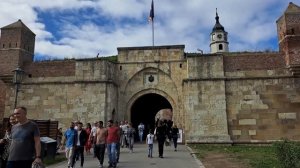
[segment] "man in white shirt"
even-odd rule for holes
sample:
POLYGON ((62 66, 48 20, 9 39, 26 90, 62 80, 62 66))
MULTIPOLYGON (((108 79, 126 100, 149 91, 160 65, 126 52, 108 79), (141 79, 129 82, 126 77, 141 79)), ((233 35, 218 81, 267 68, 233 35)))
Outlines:
POLYGON ((93 144, 93 154, 94 156, 92 157, 96 158, 96 155, 95 150, 96 152, 95 145, 95 140, 94 139, 96 135, 96 132, 99 122, 94 122, 96 123, 93 123, 89 139, 93 144))
POLYGON ((140 123, 138 126, 139 138, 141 143, 143 140, 143 134, 145 127, 143 123, 140 123))
POLYGON ((128 122, 126 121, 122 124, 124 125, 120 125, 120 127, 122 130, 122 135, 121 139, 122 138, 121 146, 123 149, 124 145, 127 147, 128 147, 127 139, 128 139, 127 135, 128 129, 128 122))

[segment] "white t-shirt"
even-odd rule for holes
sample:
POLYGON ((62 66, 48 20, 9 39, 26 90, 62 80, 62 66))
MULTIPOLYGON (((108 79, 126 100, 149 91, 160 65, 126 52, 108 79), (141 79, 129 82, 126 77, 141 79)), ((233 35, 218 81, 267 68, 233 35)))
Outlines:
POLYGON ((138 127, 139 132, 143 132, 144 130, 144 125, 142 124, 141 123, 138 127))
POLYGON ((121 128, 124 134, 126 135, 128 130, 128 126, 129 125, 125 124, 121 126, 121 128))
POLYGON ((149 144, 153 144, 154 135, 152 134, 148 134, 146 140, 148 145, 149 144))
POLYGON ((91 130, 92 136, 95 137, 96 135, 96 133, 97 127, 93 126, 91 130))

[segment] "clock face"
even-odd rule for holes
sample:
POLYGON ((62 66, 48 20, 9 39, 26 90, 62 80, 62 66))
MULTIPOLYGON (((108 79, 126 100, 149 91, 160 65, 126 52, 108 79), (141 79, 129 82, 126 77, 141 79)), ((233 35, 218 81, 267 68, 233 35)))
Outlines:
POLYGON ((220 39, 223 37, 221 36, 223 35, 219 34, 216 36, 220 39))

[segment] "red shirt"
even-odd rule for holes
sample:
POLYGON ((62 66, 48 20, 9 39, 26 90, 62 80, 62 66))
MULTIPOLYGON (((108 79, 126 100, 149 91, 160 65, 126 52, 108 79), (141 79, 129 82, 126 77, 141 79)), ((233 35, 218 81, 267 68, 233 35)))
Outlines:
POLYGON ((108 133, 107 140, 107 144, 114 143, 118 143, 119 141, 119 127, 111 126, 113 127, 110 127, 107 129, 108 133))

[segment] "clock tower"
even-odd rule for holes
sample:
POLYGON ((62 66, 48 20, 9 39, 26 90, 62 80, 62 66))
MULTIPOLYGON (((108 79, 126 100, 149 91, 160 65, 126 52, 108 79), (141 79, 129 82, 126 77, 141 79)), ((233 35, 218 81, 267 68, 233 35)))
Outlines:
POLYGON ((225 30, 223 26, 221 25, 219 21, 219 17, 216 8, 216 15, 215 20, 216 18, 216 23, 210 35, 210 49, 211 53, 216 53, 227 52, 229 51, 228 44, 229 44, 227 40, 228 34, 225 30))

